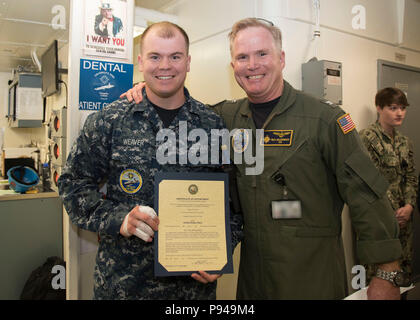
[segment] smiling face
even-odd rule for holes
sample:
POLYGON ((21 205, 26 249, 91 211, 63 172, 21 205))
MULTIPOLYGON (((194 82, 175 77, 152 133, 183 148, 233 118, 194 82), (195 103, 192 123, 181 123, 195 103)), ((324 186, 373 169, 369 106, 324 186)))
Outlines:
POLYGON ((281 96, 283 88, 283 77, 282 72, 285 66, 285 56, 284 51, 279 52, 274 43, 273 37, 269 31, 263 27, 249 27, 238 32, 232 44, 232 60, 231 64, 237 82, 245 91, 250 101, 256 103, 261 103, 273 100, 281 96))
POLYGON ((139 56, 139 69, 143 74, 146 84, 146 91, 149 98, 152 102, 163 107, 159 102, 161 99, 174 98, 183 100, 184 96, 183 88, 187 73, 190 69, 190 56, 188 55, 186 42, 184 37, 177 29, 173 28, 173 36, 169 37, 161 37, 159 26, 150 30, 145 37, 142 42, 141 52, 139 56))

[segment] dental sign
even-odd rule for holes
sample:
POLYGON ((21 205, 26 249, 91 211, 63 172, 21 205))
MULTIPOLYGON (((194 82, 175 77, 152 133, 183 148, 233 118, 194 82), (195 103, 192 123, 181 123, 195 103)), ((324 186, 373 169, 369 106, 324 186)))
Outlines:
POLYGON ((84 59, 80 59, 80 65, 79 99, 79 110, 86 110, 93 111, 100 110, 112 102, 118 99, 120 94, 132 88, 133 80, 133 64, 84 59))

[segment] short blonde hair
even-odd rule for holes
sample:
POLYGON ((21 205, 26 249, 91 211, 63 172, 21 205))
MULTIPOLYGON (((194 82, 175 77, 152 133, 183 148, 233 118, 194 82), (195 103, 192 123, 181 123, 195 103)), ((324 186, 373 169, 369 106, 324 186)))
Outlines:
POLYGON ((259 18, 247 18, 241 20, 237 22, 233 25, 232 29, 228 35, 230 42, 230 46, 231 56, 233 52, 233 43, 237 35, 240 31, 250 27, 262 27, 269 31, 273 37, 275 46, 280 54, 282 50, 282 34, 279 28, 277 27, 271 22, 267 20, 259 18))

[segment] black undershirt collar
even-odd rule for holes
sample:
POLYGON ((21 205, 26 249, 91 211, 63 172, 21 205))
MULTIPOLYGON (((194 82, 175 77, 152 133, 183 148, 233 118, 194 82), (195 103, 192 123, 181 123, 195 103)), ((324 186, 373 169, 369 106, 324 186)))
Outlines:
POLYGON ((279 101, 281 97, 280 95, 279 97, 273 100, 267 102, 261 103, 255 103, 249 102, 249 105, 252 113, 252 117, 256 126, 256 129, 261 129, 263 126, 266 120, 272 111, 279 101))
POLYGON ((150 103, 156 111, 158 114, 163 123, 164 127, 165 128, 169 127, 169 126, 178 113, 182 106, 178 107, 180 108, 172 109, 165 109, 158 106, 150 102, 150 103))

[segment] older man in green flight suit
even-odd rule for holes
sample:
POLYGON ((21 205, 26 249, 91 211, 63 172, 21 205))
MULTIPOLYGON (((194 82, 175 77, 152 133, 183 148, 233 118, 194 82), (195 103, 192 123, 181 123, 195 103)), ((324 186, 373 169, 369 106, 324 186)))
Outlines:
MULTIPOLYGON (((368 292, 369 299, 399 299, 399 288, 391 283, 393 272, 400 269, 396 260, 402 255, 398 234, 398 226, 391 207, 386 197, 387 183, 374 166, 362 145, 350 116, 336 105, 318 100, 296 90, 282 78, 285 65, 285 54, 282 50, 280 30, 271 23, 261 19, 250 18, 236 22, 229 35, 233 68, 236 80, 246 93, 248 98, 235 101, 224 101, 213 107, 224 119, 228 128, 233 131, 231 150, 232 160, 236 153, 246 153, 248 147, 263 147, 264 171, 260 174, 249 174, 249 165, 244 162, 236 165, 237 186, 244 219, 244 238, 242 242, 237 294, 237 299, 343 299, 347 293, 346 276, 342 236, 341 214, 345 202, 349 205, 353 225, 357 233, 357 252, 362 263, 375 263, 388 276, 390 281, 375 277, 371 283, 368 292), (256 139, 258 132, 262 139, 256 139)), ((128 92, 128 97, 140 101, 141 95, 138 88, 128 92)))

